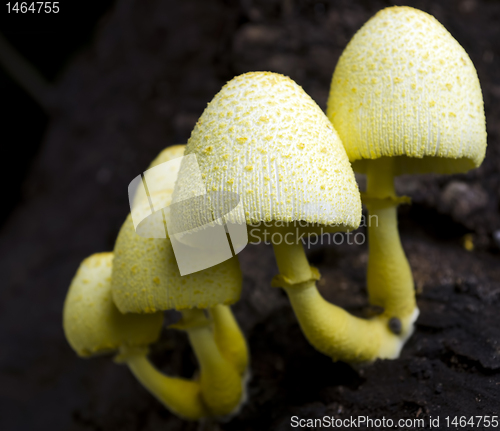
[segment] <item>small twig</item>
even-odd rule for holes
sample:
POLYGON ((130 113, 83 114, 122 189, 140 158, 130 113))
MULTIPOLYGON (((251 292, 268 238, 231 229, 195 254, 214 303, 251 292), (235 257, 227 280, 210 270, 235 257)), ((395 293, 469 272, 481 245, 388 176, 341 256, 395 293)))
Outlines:
POLYGON ((47 112, 51 106, 52 90, 51 86, 40 74, 8 41, 0 32, 0 64, 21 87, 47 112))

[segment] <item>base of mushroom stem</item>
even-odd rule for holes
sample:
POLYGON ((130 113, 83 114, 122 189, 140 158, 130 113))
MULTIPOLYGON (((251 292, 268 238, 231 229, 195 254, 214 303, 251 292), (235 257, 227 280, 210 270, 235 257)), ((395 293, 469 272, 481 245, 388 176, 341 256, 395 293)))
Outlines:
MULTIPOLYGON (((420 312, 418 308, 415 308, 412 314, 402 319, 401 323, 403 328, 407 328, 400 334, 390 334, 386 343, 383 343, 375 359, 396 359, 400 356, 403 346, 413 333, 415 328, 415 324, 420 312)), ((378 319, 384 319, 384 324, 388 324, 388 319, 381 316, 378 319)), ((370 361, 366 364, 372 363, 370 361)))
POLYGON ((403 322, 403 327, 407 327, 408 328, 402 336, 401 339, 402 347, 406 342, 410 337, 411 337, 415 330, 415 323, 420 313, 420 311, 416 306, 415 309, 411 315, 405 319, 405 322, 403 322))
POLYGON ((248 384, 252 378, 250 368, 247 369, 241 378, 242 380, 242 393, 240 401, 238 405, 234 408, 232 412, 227 415, 214 417, 212 418, 217 422, 223 423, 228 422, 238 415, 248 400, 248 384))

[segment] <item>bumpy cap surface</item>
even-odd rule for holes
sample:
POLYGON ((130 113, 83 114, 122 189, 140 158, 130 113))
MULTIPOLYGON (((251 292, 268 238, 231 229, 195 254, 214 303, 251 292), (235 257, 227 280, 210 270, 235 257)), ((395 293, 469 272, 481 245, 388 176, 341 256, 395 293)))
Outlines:
POLYGON ((327 114, 340 136, 355 170, 365 173, 367 160, 387 156, 398 156, 395 165, 397 174, 427 172, 448 173, 463 172, 480 165, 485 155, 486 135, 483 101, 479 82, 476 71, 466 52, 444 27, 432 16, 410 7, 390 7, 379 12, 366 23, 354 36, 342 54, 334 72, 328 104, 327 114))
POLYGON ((255 224, 264 221, 278 220, 287 222, 302 221, 324 225, 339 225, 351 229, 357 228, 360 222, 361 212, 360 196, 353 172, 339 137, 326 116, 312 99, 290 78, 275 73, 263 72, 253 72, 236 77, 227 83, 208 105, 193 130, 185 154, 195 154, 208 191, 237 193, 244 204, 246 223, 255 224))
MULTIPOLYGON (((137 234, 129 214, 119 233, 114 249, 115 257, 113 266, 112 281, 113 299, 121 312, 152 313, 158 310, 200 308, 206 308, 221 304, 231 304, 237 301, 241 295, 242 276, 238 260, 234 257, 208 269, 190 274, 181 276, 169 237, 163 238, 148 238, 137 234)), ((150 168, 183 155, 185 146, 175 146, 163 151, 151 164, 150 168)), ((162 217, 153 219, 142 232, 146 237, 148 228, 157 233, 159 227, 155 223, 163 223, 162 217)), ((155 197, 168 206, 171 201, 172 189, 165 189, 162 196, 155 197)), ((150 211, 148 202, 139 202, 135 204, 139 218, 142 209, 146 214, 150 211)))
POLYGON ((81 356, 89 356, 100 353, 110 352, 116 350, 121 346, 138 347, 145 347, 156 340, 159 336, 164 316, 160 313, 149 315, 127 314, 121 314, 116 307, 112 300, 111 289, 111 276, 113 260, 113 253, 99 253, 91 256, 83 261, 71 283, 64 305, 63 316, 63 325, 66 338, 73 349, 81 356))

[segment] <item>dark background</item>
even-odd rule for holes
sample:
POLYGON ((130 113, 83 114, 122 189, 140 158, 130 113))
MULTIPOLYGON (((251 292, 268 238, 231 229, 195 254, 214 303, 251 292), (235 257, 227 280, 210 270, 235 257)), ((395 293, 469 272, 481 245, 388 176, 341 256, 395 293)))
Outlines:
MULTIPOLYGON (((200 1, 120 1, 62 2, 60 16, 13 16, 0 9, 0 31, 51 85, 50 102, 41 107, 4 70, 0 69, 2 200, 0 244, 0 430, 197 430, 198 424, 184 422, 171 415, 136 382, 125 367, 113 364, 109 357, 80 360, 65 341, 61 323, 62 306, 69 283, 81 260, 94 252, 110 250, 128 210, 127 185, 167 145, 186 142, 199 115, 221 86, 235 75, 254 70, 269 70, 291 76, 325 109, 331 75, 341 51, 358 28, 380 8, 403 3, 432 13, 466 49, 477 69, 484 96, 488 134, 488 150, 482 167, 466 175, 401 177, 397 182, 398 192, 412 196, 413 205, 400 208, 401 235, 415 278, 420 315, 415 333, 397 361, 377 361, 372 367, 356 371, 315 352, 304 340, 283 291, 270 287, 270 280, 277 271, 270 246, 248 246, 239 256, 245 276, 243 298, 234 308, 249 341, 252 357, 252 379, 249 385, 249 401, 237 418, 218 427, 224 430, 290 429, 291 415, 314 418, 326 415, 408 418, 445 416, 500 415, 500 141, 500 2, 467 0, 394 2, 384 1, 315 1, 283 0, 200 1), (465 234, 474 242, 473 252, 463 248, 465 234)), ((368 305, 364 291, 367 250, 365 246, 318 246, 308 252, 311 261, 322 270, 321 291, 326 298, 361 316, 368 305)), ((190 377, 196 365, 183 333, 165 330, 151 357, 163 371, 190 377)))

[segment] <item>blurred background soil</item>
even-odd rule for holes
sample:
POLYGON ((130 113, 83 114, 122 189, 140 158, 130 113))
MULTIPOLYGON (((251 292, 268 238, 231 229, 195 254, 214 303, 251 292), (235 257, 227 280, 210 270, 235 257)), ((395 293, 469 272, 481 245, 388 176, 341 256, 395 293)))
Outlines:
MULTIPOLYGON (((43 112, 3 71, 0 77, 2 92, 2 223, 0 237, 0 430, 198 430, 199 424, 184 422, 169 413, 136 382, 126 367, 114 365, 109 357, 80 360, 63 337, 61 311, 67 288, 81 260, 92 253, 111 250, 128 209, 127 186, 165 146, 186 142, 199 115, 224 83, 236 75, 257 69, 285 73, 298 83, 325 109, 331 76, 341 51, 358 28, 379 9, 395 4, 411 5, 433 14, 466 49, 477 69, 484 96, 488 134, 488 148, 484 165, 466 175, 400 177, 397 182, 398 192, 411 196, 414 204, 400 208, 400 232, 415 278, 420 315, 415 332, 397 361, 381 361, 358 371, 319 354, 304 340, 283 291, 269 287, 277 270, 270 245, 248 246, 239 256, 245 276, 243 298, 234 308, 247 337, 253 359, 248 403, 234 420, 211 428, 223 430, 289 430, 291 415, 309 418, 368 415, 372 418, 424 418, 440 416, 442 428, 445 416, 500 415, 500 2, 489 0, 408 1, 404 2, 348 0, 132 1, 105 2, 85 16, 87 27, 71 23, 74 32, 52 34, 52 47, 29 43, 11 29, 0 28, 8 40, 53 83, 50 105, 43 112), (464 238, 474 246, 473 251, 464 248, 464 238)), ((308 249, 309 258, 321 271, 320 291, 329 300, 361 316, 368 305, 364 289, 367 245, 324 246, 308 249)), ((197 366, 183 333, 165 329, 160 342, 153 346, 151 358, 165 372, 190 377, 197 366)))

